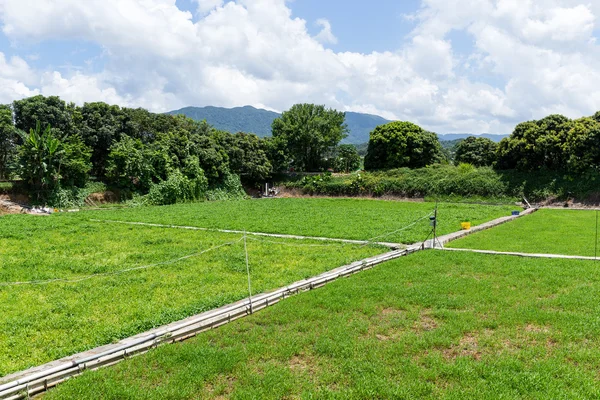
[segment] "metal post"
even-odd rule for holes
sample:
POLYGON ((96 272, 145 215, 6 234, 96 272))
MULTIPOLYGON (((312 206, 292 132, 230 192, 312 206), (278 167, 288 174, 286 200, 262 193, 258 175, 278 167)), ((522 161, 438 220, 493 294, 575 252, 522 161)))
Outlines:
POLYGON ((244 245, 246 264, 248 283, 249 298, 250 308, 250 312, 252 315, 253 311, 252 298, 251 284, 251 280, 249 266, 248 255, 247 246, 246 231, 244 231, 244 245))
POLYGON ((595 259, 598 260, 598 235, 599 217, 599 212, 600 211, 596 210, 596 226, 595 245, 595 259))
POLYGON ((433 236, 433 249, 435 249, 437 237, 437 220, 438 208, 438 204, 436 200, 436 205, 434 213, 434 217, 433 236))

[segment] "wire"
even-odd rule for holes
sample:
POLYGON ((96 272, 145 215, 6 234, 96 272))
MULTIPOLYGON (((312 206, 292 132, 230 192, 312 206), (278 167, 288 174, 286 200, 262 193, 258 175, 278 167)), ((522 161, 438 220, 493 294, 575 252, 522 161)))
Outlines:
POLYGON ((432 216, 434 212, 429 213, 429 214, 418 219, 406 226, 395 231, 382 235, 367 240, 368 243, 372 243, 377 239, 379 239, 384 238, 403 231, 408 229, 414 226, 421 221, 432 216))
MULTIPOLYGON (((267 243, 280 245, 284 246, 301 247, 327 247, 331 248, 333 245, 337 244, 345 246, 354 244, 353 243, 341 242, 336 242, 328 244, 318 244, 296 243, 291 243, 262 239, 255 237, 247 237, 247 240, 251 240, 253 241, 267 243)), ((354 245, 359 245, 364 243, 361 242, 359 243, 355 243, 354 245)), ((304 240, 302 239, 295 239, 298 240, 304 240)))
POLYGON ((29 281, 19 282, 6 282, 0 283, 0 287, 26 285, 39 285, 53 283, 75 283, 80 282, 98 277, 117 275, 133 271, 148 269, 160 266, 173 264, 181 261, 202 255, 211 251, 213 251, 223 247, 235 244, 243 240, 243 238, 236 241, 230 242, 196 253, 184 256, 179 258, 157 263, 110 272, 89 275, 72 279, 64 279, 62 278, 46 280, 29 281))

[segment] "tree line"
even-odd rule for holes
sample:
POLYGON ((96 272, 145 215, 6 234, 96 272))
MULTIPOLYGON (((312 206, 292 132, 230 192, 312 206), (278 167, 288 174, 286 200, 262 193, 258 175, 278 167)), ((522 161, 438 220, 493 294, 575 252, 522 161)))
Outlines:
MULTIPOLYGON (((561 115, 551 115, 537 121, 530 121, 518 124, 512 134, 498 144, 489 139, 473 136, 461 141, 456 147, 453 161, 457 164, 466 163, 479 167, 488 166, 501 170, 535 171, 544 170, 569 173, 576 175, 600 172, 600 111, 593 116, 573 120, 561 115)), ((424 130, 420 127, 409 122, 394 122, 378 127, 372 132, 364 163, 366 170, 385 170, 405 167, 419 168, 438 163, 445 163, 449 161, 435 134, 424 130)))
MULTIPOLYGON (((24 189, 40 200, 63 188, 82 188, 92 180, 105 183, 126 197, 135 194, 148 196, 155 205, 202 198, 209 188, 240 188, 240 178, 249 183, 265 181, 277 173, 286 171, 309 172, 331 171, 350 172, 360 169, 362 159, 353 145, 339 145, 348 132, 344 113, 315 104, 297 104, 272 123, 272 137, 264 138, 241 132, 234 134, 217 130, 204 121, 198 122, 186 117, 152 113, 146 110, 121 107, 99 102, 78 106, 55 97, 36 96, 0 106, 0 179, 21 178, 24 189)), ((471 137, 459 143, 455 150, 455 162, 525 171, 546 170, 576 173, 597 172, 600 167, 600 112, 592 117, 572 120, 560 115, 552 115, 541 120, 518 124, 512 135, 497 144, 486 138, 471 137)), ((409 122, 393 122, 377 127, 371 134, 364 161, 365 170, 387 170, 405 167, 418 168, 449 161, 439 142, 437 135, 409 122)))
POLYGON ((241 132, 234 134, 217 130, 204 121, 198 122, 186 117, 152 113, 143 109, 126 108, 99 102, 78 106, 55 97, 36 96, 0 106, 0 179, 21 178, 23 188, 39 200, 43 200, 58 190, 83 187, 91 180, 105 183, 126 197, 132 194, 148 195, 156 203, 162 204, 201 198, 208 188, 228 186, 240 178, 250 183, 264 181, 275 172, 287 170, 308 171, 329 169, 348 171, 357 169, 360 159, 353 146, 338 145, 345 135, 344 113, 311 104, 296 105, 273 123, 273 137, 262 139, 255 135, 241 132))

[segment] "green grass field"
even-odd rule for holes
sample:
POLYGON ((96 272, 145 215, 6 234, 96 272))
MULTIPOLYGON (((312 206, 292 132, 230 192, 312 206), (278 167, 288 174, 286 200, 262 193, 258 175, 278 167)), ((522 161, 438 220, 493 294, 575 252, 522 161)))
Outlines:
MULTIPOLYGON (((171 229, 97 223, 64 215, 41 217, 17 215, 0 218, 0 376, 104 344, 244 298, 248 295, 244 248, 239 235, 171 229), (111 275, 117 271, 163 262, 200 252, 226 243, 230 245, 177 262, 111 275), (78 282, 52 282, 47 284, 6 286, 10 282, 68 279, 75 280, 99 274, 105 274, 78 282)), ((276 288, 367 257, 385 252, 385 248, 370 246, 365 247, 335 243, 248 238, 248 249, 254 293, 276 288)))
POLYGON ((595 263, 584 261, 523 259, 511 257, 427 251, 387 263, 372 270, 289 299, 257 314, 201 335, 187 342, 165 346, 107 369, 87 373, 61 385, 47 394, 47 399, 158 399, 223 398, 243 399, 318 398, 361 399, 385 398, 476 399, 535 399, 598 398, 600 394, 598 363, 600 356, 600 277, 595 263))
POLYGON ((535 213, 489 230, 475 234, 451 243, 448 247, 513 252, 574 255, 594 257, 595 253, 596 231, 596 211, 542 209, 535 213))
MULTIPOLYGON (((147 222, 223 229, 244 230, 260 232, 366 240, 403 228, 419 218, 429 215, 435 209, 435 203, 403 202, 360 199, 301 199, 270 199, 229 202, 211 202, 105 211, 86 212, 82 216, 89 218, 147 222)), ((439 233, 444 234, 460 230, 460 222, 469 221, 475 225, 510 214, 515 206, 491 206, 439 203, 439 233)), ((428 221, 423 222, 405 231, 379 239, 379 240, 411 244, 425 239, 430 229, 428 221)))

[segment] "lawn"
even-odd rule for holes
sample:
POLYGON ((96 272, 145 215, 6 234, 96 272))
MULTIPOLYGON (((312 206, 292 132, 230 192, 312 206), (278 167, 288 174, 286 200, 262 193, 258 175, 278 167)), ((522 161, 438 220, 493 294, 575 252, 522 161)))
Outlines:
MULTIPOLYGON (((248 293, 244 247, 241 235, 89 222, 82 214, 75 217, 66 214, 42 217, 20 215, 0 217, 0 376, 34 366, 101 345, 247 297, 248 293), (43 281, 65 278, 76 282, 49 282, 42 284, 6 285, 12 282, 43 281), (193 254, 195 256, 170 263, 156 264, 193 254), (153 267, 119 273, 115 272, 143 266, 153 267), (226 245, 203 254, 197 254, 221 245, 226 245)), ((248 249, 254 293, 264 292, 376 254, 384 253, 387 249, 373 246, 359 246, 336 243, 248 238, 248 249)))
MULTIPOLYGON (((410 244, 424 240, 430 230, 429 221, 425 219, 409 229, 387 236, 381 236, 405 227, 421 217, 426 217, 433 212, 436 203, 422 202, 406 202, 363 199, 321 199, 294 198, 290 199, 270 199, 229 202, 211 202, 105 211, 85 212, 83 216, 89 218, 144 222, 201 227, 299 235, 366 240, 380 236, 377 240, 410 244)), ((475 225, 510 214, 515 206, 489 206, 462 204, 439 203, 439 234, 445 234, 460 230, 460 223, 468 221, 475 225)))
POLYGON ((513 252, 576 255, 593 257, 595 253, 596 235, 596 211, 568 210, 542 209, 535 213, 487 231, 483 231, 451 243, 448 247, 513 252))
POLYGON ((159 399, 224 398, 244 399, 315 398, 364 399, 382 398, 479 399, 517 398, 524 399, 573 398, 598 398, 600 394, 598 363, 600 356, 600 279, 595 262, 584 261, 525 259, 511 257, 427 251, 400 259, 347 279, 336 281, 323 288, 288 299, 266 310, 176 345, 167 345, 109 368, 87 373, 61 385, 47 394, 46 399, 159 399))

